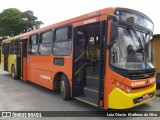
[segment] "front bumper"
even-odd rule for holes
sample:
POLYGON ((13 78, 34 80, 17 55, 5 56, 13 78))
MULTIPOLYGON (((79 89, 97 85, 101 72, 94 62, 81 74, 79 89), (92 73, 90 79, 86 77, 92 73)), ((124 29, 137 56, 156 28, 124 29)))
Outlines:
POLYGON ((108 108, 117 109, 125 109, 134 107, 147 102, 154 98, 155 96, 156 86, 156 82, 155 85, 149 89, 139 92, 135 93, 126 93, 120 89, 118 88, 117 87, 112 90, 112 91, 109 95, 108 108), (142 98, 144 94, 150 94, 150 98, 144 100, 140 99, 142 100, 139 99, 142 98), (137 101, 139 102, 134 102, 137 101))

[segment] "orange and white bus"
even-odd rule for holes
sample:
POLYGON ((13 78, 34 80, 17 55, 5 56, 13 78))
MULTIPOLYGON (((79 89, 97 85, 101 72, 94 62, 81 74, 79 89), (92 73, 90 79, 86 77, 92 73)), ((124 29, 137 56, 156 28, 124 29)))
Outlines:
POLYGON ((133 107, 147 102, 155 97, 156 84, 155 81, 155 67, 152 63, 152 45, 151 40, 153 33, 153 22, 149 17, 142 13, 134 10, 123 8, 107 8, 87 14, 55 24, 16 36, 3 41, 2 44, 2 52, 1 61, 2 67, 5 71, 9 71, 14 79, 19 78, 26 81, 30 81, 34 83, 45 87, 52 90, 59 89, 61 93, 62 98, 66 100, 72 98, 74 98, 92 105, 105 109, 109 108, 120 109, 124 109, 133 107))

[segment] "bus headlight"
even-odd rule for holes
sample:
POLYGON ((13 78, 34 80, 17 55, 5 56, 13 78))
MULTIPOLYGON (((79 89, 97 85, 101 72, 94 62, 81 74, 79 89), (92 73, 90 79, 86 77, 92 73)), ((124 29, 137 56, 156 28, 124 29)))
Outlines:
POLYGON ((130 93, 130 88, 128 86, 126 89, 127 93, 130 93))
POLYGON ((118 82, 116 82, 116 86, 119 87, 120 87, 120 83, 118 82))
POLYGON ((131 92, 131 88, 117 81, 112 82, 114 83, 116 87, 120 88, 122 90, 127 93, 130 93, 131 92))

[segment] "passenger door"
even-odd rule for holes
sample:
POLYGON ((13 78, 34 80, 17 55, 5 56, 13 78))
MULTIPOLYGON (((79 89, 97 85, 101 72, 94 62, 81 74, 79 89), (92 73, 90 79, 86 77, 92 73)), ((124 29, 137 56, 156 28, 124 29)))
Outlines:
POLYGON ((85 78, 86 72, 86 44, 85 35, 85 31, 77 27, 74 30, 74 51, 73 68, 73 80, 74 78, 72 85, 73 83, 73 95, 74 97, 83 95, 83 89, 86 83, 85 84, 86 80, 86 76, 85 78))
POLYGON ((18 41, 17 50, 17 75, 18 77, 22 78, 22 41, 18 41))
POLYGON ((105 55, 105 48, 104 44, 105 38, 105 31, 106 21, 101 21, 103 22, 98 22, 81 26, 76 27, 74 30, 75 31, 74 38, 74 49, 73 56, 74 54, 73 65, 73 78, 72 89, 73 96, 77 99, 92 105, 96 106, 100 106, 100 103, 102 103, 103 97, 103 79, 104 75, 103 72, 105 65, 104 66, 105 60, 104 61, 105 55))

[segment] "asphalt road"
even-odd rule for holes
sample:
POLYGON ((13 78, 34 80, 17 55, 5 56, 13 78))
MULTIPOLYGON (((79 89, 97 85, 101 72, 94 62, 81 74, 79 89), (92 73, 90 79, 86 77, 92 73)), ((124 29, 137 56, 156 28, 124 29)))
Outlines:
MULTIPOLYGON (((42 87, 30 82, 26 82, 22 80, 14 80, 12 79, 10 74, 6 72, 2 71, 2 69, 0 69, 0 111, 100 111, 101 109, 92 106, 74 99, 73 100, 65 101, 61 99, 60 93, 52 91, 42 87)), ((147 103, 128 110, 131 111, 160 111, 160 97, 156 97, 154 100, 150 101, 147 103)), ((82 120, 82 119, 86 120, 90 120, 105 119, 103 120, 110 119, 135 119, 134 117, 128 118, 119 118, 91 117, 85 118, 87 117, 81 117, 77 118, 73 117, 69 118, 70 117, 65 117, 65 119, 66 120, 71 119, 82 120)), ((145 118, 141 117, 140 119, 147 119, 149 120, 153 119, 157 119, 154 117, 145 118)), ((57 117, 57 118, 53 118, 55 119, 59 120, 60 119, 64 119, 64 118, 57 117)), ((0 120, 6 119, 10 119, 8 118, 0 118, 0 120)), ((41 119, 39 118, 34 118, 37 120, 41 119)), ((54 119, 52 118, 47 118, 48 119, 54 119)), ((45 118, 41 118, 42 119, 47 119, 45 118)), ((14 119, 17 120, 17 119, 18 118, 14 119)))

